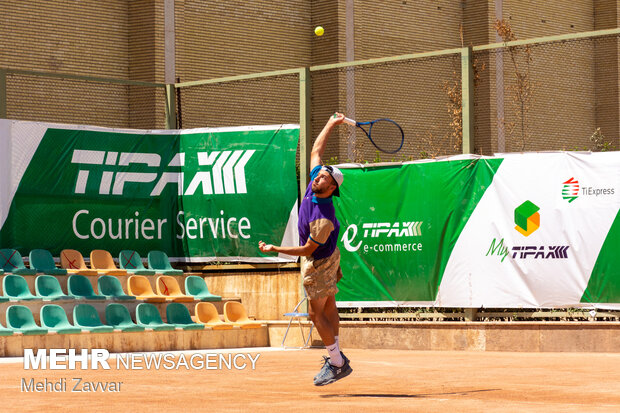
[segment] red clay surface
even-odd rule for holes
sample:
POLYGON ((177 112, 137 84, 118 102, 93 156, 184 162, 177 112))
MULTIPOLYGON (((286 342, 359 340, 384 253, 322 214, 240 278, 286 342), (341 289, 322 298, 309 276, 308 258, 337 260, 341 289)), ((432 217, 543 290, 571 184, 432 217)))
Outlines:
MULTIPOLYGON (((216 411, 289 412, 303 410, 313 412, 438 412, 525 412, 620 412, 620 354, 581 353, 433 352, 386 350, 346 350, 354 371, 348 378, 324 387, 315 387, 311 380, 319 370, 324 349, 286 351, 262 351, 255 370, 162 370, 138 371, 116 370, 114 363, 111 370, 41 371, 24 370, 22 364, 0 364, 0 411, 22 412, 125 411, 216 411), (63 378, 81 377, 85 381, 123 381, 120 393, 70 393, 25 393, 20 390, 22 378, 57 380, 63 378)), ((244 348, 240 353, 255 352, 244 348)))

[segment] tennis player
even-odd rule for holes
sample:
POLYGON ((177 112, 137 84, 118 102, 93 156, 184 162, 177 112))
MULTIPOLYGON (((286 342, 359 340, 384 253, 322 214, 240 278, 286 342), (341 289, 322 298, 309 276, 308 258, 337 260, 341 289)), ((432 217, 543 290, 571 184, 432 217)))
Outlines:
POLYGON ((340 350, 338 341, 339 327, 339 317, 334 295, 338 292, 337 283, 343 275, 340 266, 340 253, 336 245, 339 233, 340 225, 335 216, 335 211, 332 201, 332 196, 340 196, 339 189, 343 182, 343 175, 338 168, 330 166, 322 166, 322 156, 332 129, 343 122, 345 117, 340 113, 335 113, 329 120, 315 141, 311 154, 311 179, 300 207, 298 224, 300 239, 300 247, 276 246, 259 241, 259 249, 263 252, 277 252, 301 257, 301 272, 303 279, 303 284, 309 299, 309 314, 327 350, 329 357, 324 357, 324 365, 314 379, 314 384, 318 386, 329 384, 347 376, 352 372, 348 359, 340 350))

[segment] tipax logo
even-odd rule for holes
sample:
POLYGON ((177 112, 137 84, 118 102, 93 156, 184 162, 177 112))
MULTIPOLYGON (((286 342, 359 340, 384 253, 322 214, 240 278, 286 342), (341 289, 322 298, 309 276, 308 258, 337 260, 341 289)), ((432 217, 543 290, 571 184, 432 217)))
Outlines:
MULTIPOLYGON (((422 228, 423 221, 409 221, 405 222, 396 222, 362 223, 363 233, 360 233, 362 239, 354 245, 358 232, 358 224, 350 224, 345 231, 341 239, 347 251, 356 252, 364 243, 366 239, 371 238, 370 242, 377 241, 371 239, 382 238, 386 238, 390 239, 412 237, 418 237, 422 236, 422 228)), ((399 244, 395 247, 391 242, 389 246, 381 244, 377 249, 381 252, 388 251, 394 251, 398 252, 402 250, 403 246, 399 244)), ((410 249, 408 244, 405 251, 410 249)))
MULTIPOLYGON (((568 251, 570 247, 566 245, 520 245, 511 247, 505 244, 504 238, 499 239, 493 238, 485 256, 499 256, 503 262, 507 256, 516 259, 539 259, 543 260, 550 259, 565 259, 569 258, 568 251)), ((538 229, 540 228, 540 208, 532 202, 528 200, 517 207, 514 212, 514 221, 516 225, 514 229, 527 238, 538 229)))
POLYGON ((514 210, 515 229, 526 237, 530 235, 540 227, 540 215, 538 211, 540 208, 528 200, 514 210))
POLYGON ((177 169, 186 165, 185 153, 178 153, 168 162, 167 167, 174 170, 159 173, 154 170, 161 166, 161 156, 156 153, 138 153, 75 149, 73 153, 71 162, 80 166, 74 190, 75 194, 85 194, 89 180, 99 180, 98 193, 102 195, 123 195, 126 183, 137 183, 147 185, 151 188, 150 196, 159 196, 168 184, 176 185, 178 189, 178 195, 194 195, 200 187, 203 195, 220 194, 236 194, 247 193, 245 173, 245 167, 256 150, 197 152, 197 163, 199 167, 210 167, 209 171, 198 170, 189 181, 189 185, 185 186, 186 178, 185 174, 177 169), (153 172, 131 172, 129 167, 136 164, 145 165, 149 168, 153 168, 153 172), (103 167, 95 169, 91 165, 98 165, 103 167))

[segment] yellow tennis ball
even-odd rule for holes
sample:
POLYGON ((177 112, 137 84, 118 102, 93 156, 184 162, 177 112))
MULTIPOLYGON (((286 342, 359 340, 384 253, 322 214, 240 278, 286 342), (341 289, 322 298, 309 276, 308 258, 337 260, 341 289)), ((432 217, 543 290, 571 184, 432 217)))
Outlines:
POLYGON ((320 36, 322 36, 324 33, 324 28, 321 26, 317 26, 314 31, 315 35, 320 36))

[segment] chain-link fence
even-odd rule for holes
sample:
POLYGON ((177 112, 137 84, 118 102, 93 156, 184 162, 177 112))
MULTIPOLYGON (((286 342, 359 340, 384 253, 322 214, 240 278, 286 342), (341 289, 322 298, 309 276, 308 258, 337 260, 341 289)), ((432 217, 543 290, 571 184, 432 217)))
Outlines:
MULTIPOLYGON (((394 155, 379 153, 362 132, 344 125, 330 140, 325 157, 330 162, 408 160, 461 153, 463 149, 463 78, 463 48, 454 50, 331 65, 310 67, 310 97, 308 103, 300 97, 301 69, 176 84, 167 91, 163 84, 24 71, 0 68, 0 116, 16 119, 148 129, 174 127, 175 117, 166 115, 166 102, 174 101, 178 128, 214 127, 266 124, 299 123, 310 120, 311 137, 316 137, 331 114, 338 110, 361 122, 386 117, 399 122, 405 133, 405 143, 402 150, 394 155)), ((473 152, 486 155, 501 152, 555 150, 616 150, 620 148, 620 70, 619 35, 616 30, 603 35, 585 34, 546 39, 536 42, 517 42, 473 47, 473 83, 468 85, 474 96, 473 121, 473 152)))
POLYGON ((401 126, 405 135, 405 142, 401 151, 396 154, 382 154, 372 144, 361 129, 351 126, 340 127, 337 139, 331 139, 326 152, 326 158, 346 162, 406 160, 460 153, 462 140, 461 125, 461 79, 460 54, 449 55, 418 59, 413 59, 312 71, 312 126, 313 136, 317 136, 330 114, 337 110, 360 122, 389 117, 401 126))
POLYGON ((237 126, 266 124, 299 123, 300 119, 299 86, 299 77, 298 73, 284 75, 268 76, 228 81, 219 81, 185 86, 181 83, 177 90, 177 118, 178 126, 184 128, 237 126))
POLYGON ((534 44, 474 51, 475 71, 480 68, 475 90, 475 152, 484 153, 557 150, 601 150, 618 149, 619 121, 618 35, 534 44))

